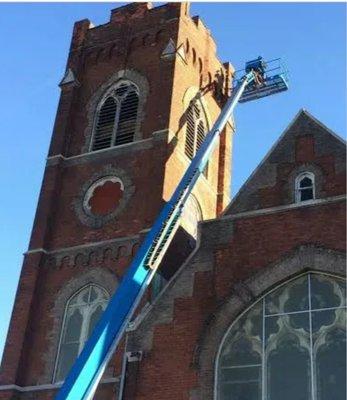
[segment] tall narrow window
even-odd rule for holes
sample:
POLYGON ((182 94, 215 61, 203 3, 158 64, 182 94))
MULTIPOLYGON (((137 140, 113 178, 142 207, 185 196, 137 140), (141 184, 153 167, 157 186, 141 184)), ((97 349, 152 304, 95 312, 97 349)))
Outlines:
POLYGON ((342 278, 313 273, 309 273, 287 283, 270 293, 252 307, 234 323, 223 341, 218 361, 217 400, 346 400, 346 282, 342 278))
POLYGON ((315 187, 314 176, 312 173, 308 172, 304 172, 297 177, 295 183, 295 196, 296 202, 300 202, 309 200, 313 200, 315 197, 315 187))
MULTIPOLYGON (((199 149, 203 142, 206 135, 207 129, 207 122, 206 118, 205 113, 199 101, 192 101, 189 106, 187 111, 186 126, 185 154, 191 159, 193 158, 199 149)), ((204 170, 204 174, 207 178, 208 170, 208 164, 204 170)))
POLYGON ((90 335, 94 327, 98 321, 109 300, 109 294, 102 288, 95 285, 89 285, 81 290, 70 298, 66 306, 58 354, 54 379, 55 382, 63 381, 90 335))
POLYGON ((92 143, 91 150, 94 151, 103 149, 132 142, 134 138, 137 122, 139 102, 139 95, 137 87, 133 84, 124 80, 111 89, 104 98, 99 106, 97 114, 92 143))

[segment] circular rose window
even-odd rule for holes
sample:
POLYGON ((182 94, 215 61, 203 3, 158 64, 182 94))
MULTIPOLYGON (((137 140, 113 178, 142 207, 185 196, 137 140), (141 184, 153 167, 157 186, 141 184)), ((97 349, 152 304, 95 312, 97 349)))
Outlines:
POLYGON ((119 178, 115 177, 105 177, 93 183, 87 191, 83 203, 83 205, 87 213, 97 217, 102 217, 110 214, 114 212, 117 208, 123 196, 124 192, 124 186, 122 182, 119 178))

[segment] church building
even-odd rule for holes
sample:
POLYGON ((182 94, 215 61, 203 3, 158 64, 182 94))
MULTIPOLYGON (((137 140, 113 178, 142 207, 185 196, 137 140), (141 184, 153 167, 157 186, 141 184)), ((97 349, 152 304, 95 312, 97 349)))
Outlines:
MULTIPOLYGON (((346 282, 345 251, 346 149, 344 141, 303 108, 297 113, 263 160, 231 200, 230 191, 234 123, 229 121, 184 210, 180 227, 104 375, 94 396, 95 400, 346 400, 346 282)), ((201 18, 190 16, 188 3, 170 3, 154 7, 149 3, 132 3, 112 10, 109 22, 96 27, 87 19, 75 23, 64 77, 60 83, 61 93, 29 247, 25 254, 4 352, 0 377, 0 400, 49 400, 53 399, 111 297, 121 283, 125 271, 161 208, 170 197, 220 112, 231 90, 234 70, 231 64, 222 62, 216 55, 216 43, 201 18)))

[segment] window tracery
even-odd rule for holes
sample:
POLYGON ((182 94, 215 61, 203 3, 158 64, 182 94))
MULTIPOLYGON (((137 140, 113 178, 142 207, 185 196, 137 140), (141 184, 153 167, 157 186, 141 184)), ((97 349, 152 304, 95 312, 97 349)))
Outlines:
POLYGON ((313 174, 309 172, 304 172, 297 177, 295 183, 295 196, 296 202, 300 202, 309 200, 313 200, 315 197, 315 183, 314 174, 313 174))
POLYGON ((116 84, 106 95, 101 102, 98 107, 91 146, 92 151, 99 150, 132 142, 134 139, 138 114, 139 102, 139 92, 136 86, 132 83, 128 81, 121 81, 116 84))
MULTIPOLYGON (((188 108, 186 116, 186 125, 185 148, 185 154, 191 159, 193 159, 203 142, 207 133, 208 127, 207 119, 203 108, 199 100, 192 100, 188 108)), ((203 171, 206 178, 208 174, 208 164, 203 171)))
POLYGON ((295 400, 344 400, 346 396, 345 376, 346 372, 346 288, 344 279, 321 274, 310 273, 293 280, 267 295, 234 323, 223 342, 218 361, 217 378, 217 400, 295 400))
POLYGON ((56 366, 54 376, 54 381, 59 382, 63 380, 72 366, 74 361, 82 350, 85 343, 88 339, 102 313, 105 309, 109 299, 109 295, 105 289, 95 285, 88 285, 80 290, 68 300, 65 310, 56 366))

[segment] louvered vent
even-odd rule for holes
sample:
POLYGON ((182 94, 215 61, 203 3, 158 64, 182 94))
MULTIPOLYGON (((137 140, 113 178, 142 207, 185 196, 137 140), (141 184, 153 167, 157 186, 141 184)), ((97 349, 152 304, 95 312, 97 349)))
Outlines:
POLYGON ((205 129, 203 121, 200 120, 197 127, 197 136, 196 151, 198 151, 198 150, 202 144, 204 140, 205 136, 205 129))
POLYGON ((193 108, 191 105, 188 109, 187 116, 186 134, 185 151, 186 155, 191 159, 194 157, 195 153, 195 121, 193 108))
POLYGON ((135 132, 137 116, 138 105, 139 101, 138 94, 133 90, 128 91, 121 103, 118 125, 116 136, 115 145, 119 145, 131 142, 133 141, 135 132))
POLYGON ((92 148, 93 151, 133 142, 136 128, 139 102, 139 97, 137 89, 134 85, 129 82, 123 82, 111 91, 100 109, 95 130, 92 148))
POLYGON ((201 111, 199 106, 197 102, 196 101, 193 105, 194 113, 196 119, 199 119, 201 115, 201 111))
MULTIPOLYGON (((187 111, 186 130, 185 153, 190 159, 192 159, 202 144, 204 140, 206 133, 206 129, 204 121, 204 113, 201 108, 200 104, 195 101, 194 104, 192 101, 187 111)), ((205 177, 207 177, 208 169, 208 164, 203 171, 205 177)))
POLYGON ((117 104, 114 98, 108 97, 105 101, 100 110, 98 115, 98 119, 95 131, 93 147, 94 151, 109 147, 111 146, 112 141, 116 115, 117 108, 117 104))

